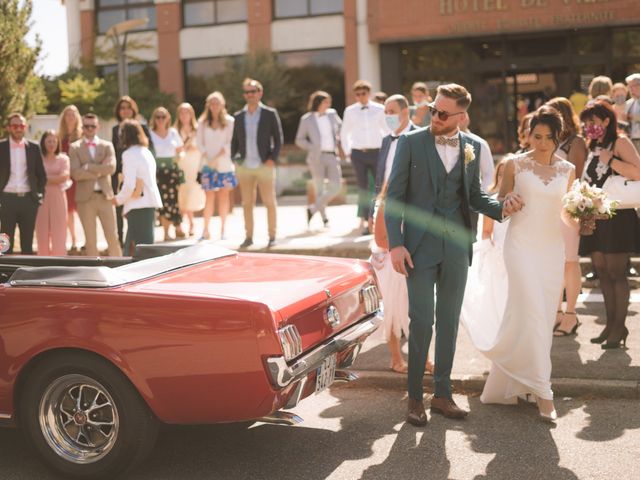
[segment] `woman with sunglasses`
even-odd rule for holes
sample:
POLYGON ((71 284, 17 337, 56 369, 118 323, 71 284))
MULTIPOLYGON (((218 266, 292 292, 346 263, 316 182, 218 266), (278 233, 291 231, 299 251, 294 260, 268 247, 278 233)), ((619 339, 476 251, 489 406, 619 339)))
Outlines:
POLYGON ((176 238, 184 238, 185 234, 181 228, 182 218, 178 204, 178 189, 180 184, 184 183, 184 176, 178 165, 178 155, 182 152, 184 144, 180 135, 176 129, 171 127, 171 115, 165 107, 158 107, 153 111, 150 124, 151 130, 151 138, 154 144, 156 152, 157 174, 157 183, 160 190, 163 205, 159 212, 160 216, 160 221, 164 231, 164 241, 171 240, 169 233, 170 226, 174 225, 176 238))

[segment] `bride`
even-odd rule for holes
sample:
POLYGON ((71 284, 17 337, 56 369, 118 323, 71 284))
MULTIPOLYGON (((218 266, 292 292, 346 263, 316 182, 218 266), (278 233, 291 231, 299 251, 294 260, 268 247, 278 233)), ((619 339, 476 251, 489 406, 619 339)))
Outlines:
POLYGON ((519 396, 530 394, 535 395, 541 418, 553 422, 557 417, 554 406, 550 380, 551 374, 551 360, 550 356, 557 303, 563 285, 564 251, 561 222, 573 223, 568 217, 562 215, 562 198, 575 178, 574 165, 554 155, 562 128, 562 119, 555 109, 543 106, 533 114, 530 124, 530 142, 531 150, 507 161, 500 191, 501 198, 512 192, 519 194, 526 206, 511 217, 504 245, 504 256, 508 277, 508 290, 505 310, 501 321, 477 314, 469 333, 475 346, 493 362, 481 398, 482 403, 515 404, 519 396))

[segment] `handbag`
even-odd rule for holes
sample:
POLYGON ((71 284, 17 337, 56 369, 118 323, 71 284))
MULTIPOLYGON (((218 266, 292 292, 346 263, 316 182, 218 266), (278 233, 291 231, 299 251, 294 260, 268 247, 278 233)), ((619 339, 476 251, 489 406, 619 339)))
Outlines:
POLYGON ((640 208, 640 181, 636 181, 630 180, 623 176, 619 175, 612 175, 608 177, 603 185, 602 190, 607 194, 610 199, 618 202, 618 209, 640 208))

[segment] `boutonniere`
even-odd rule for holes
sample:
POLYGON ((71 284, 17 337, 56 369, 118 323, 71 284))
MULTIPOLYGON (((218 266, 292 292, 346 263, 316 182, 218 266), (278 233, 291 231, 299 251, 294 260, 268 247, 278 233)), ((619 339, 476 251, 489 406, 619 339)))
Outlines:
POLYGON ((470 163, 475 160, 475 152, 473 146, 470 144, 466 144, 464 150, 464 161, 465 167, 470 163))

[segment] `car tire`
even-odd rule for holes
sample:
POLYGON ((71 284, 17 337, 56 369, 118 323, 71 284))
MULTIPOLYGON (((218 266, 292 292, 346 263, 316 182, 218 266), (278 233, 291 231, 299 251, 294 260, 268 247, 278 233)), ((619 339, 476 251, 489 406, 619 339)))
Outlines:
POLYGON ((65 353, 50 358, 36 366, 27 379, 19 399, 19 421, 29 442, 47 465, 66 478, 72 477, 82 479, 113 478, 132 469, 151 452, 157 436, 159 423, 131 383, 117 368, 101 358, 89 354, 75 353, 65 353))

